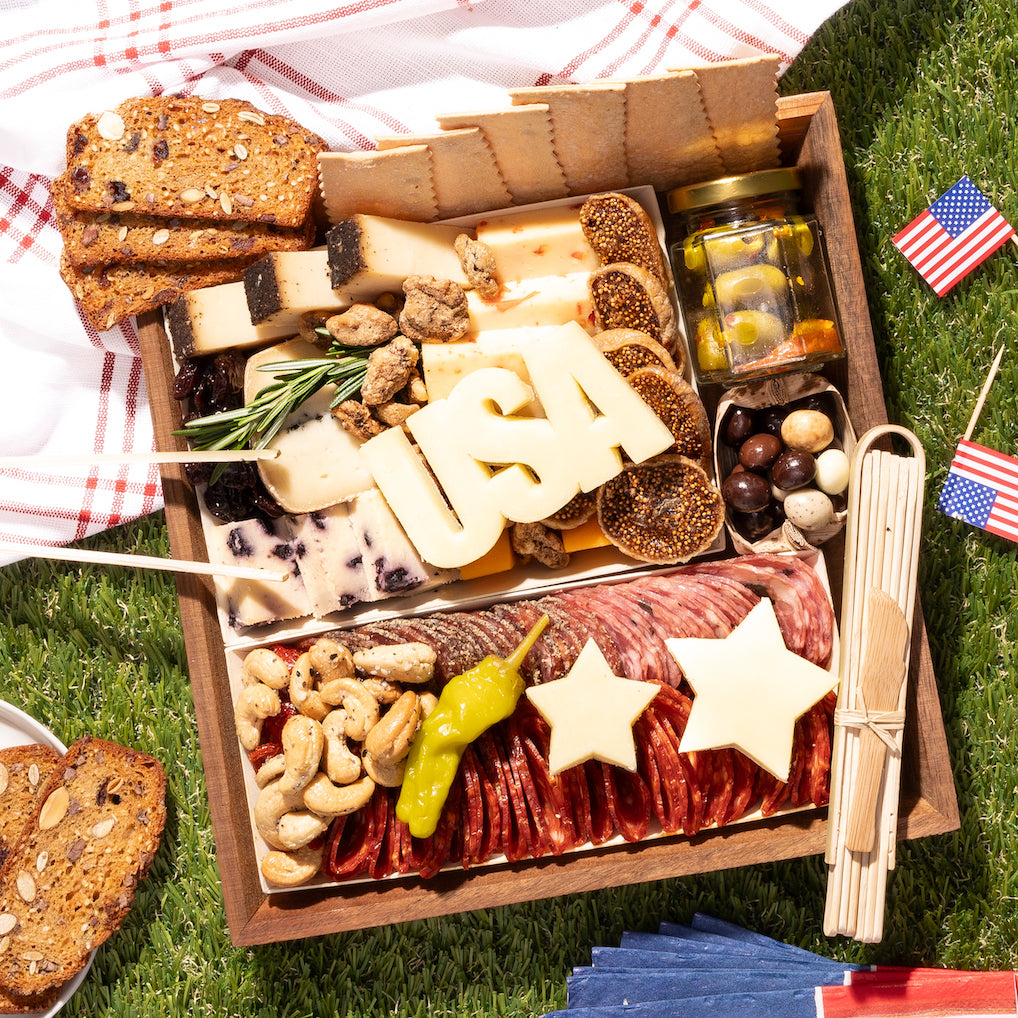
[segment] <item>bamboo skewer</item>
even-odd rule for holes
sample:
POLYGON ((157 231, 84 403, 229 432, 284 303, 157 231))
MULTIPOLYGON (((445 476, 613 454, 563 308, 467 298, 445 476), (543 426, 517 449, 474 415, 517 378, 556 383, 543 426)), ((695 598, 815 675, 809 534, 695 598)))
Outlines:
POLYGON ((0 456, 0 467, 20 466, 24 467, 53 465, 66 463, 83 465, 148 463, 165 464, 253 462, 277 459, 279 455, 279 449, 250 449, 246 450, 221 450, 162 452, 41 454, 21 456, 0 456))
POLYGON ((823 926, 828 935, 843 933, 871 943, 881 938, 887 870, 894 865, 903 713, 907 686, 899 678, 907 673, 908 637, 912 624, 925 467, 923 448, 912 433, 891 424, 867 431, 855 450, 849 492, 849 525, 846 536, 842 621, 843 645, 838 706, 833 744, 831 802, 828 818, 827 860, 830 878, 823 926), (854 802, 867 769, 863 723, 875 706, 859 696, 871 659, 888 653, 878 618, 883 598, 893 604, 901 617, 904 636, 898 641, 900 663, 898 688, 885 702, 894 704, 886 721, 894 728, 894 752, 887 753, 870 816, 868 850, 848 845, 848 829, 857 808, 854 802), (899 434, 911 444, 913 455, 906 458, 870 447, 886 434, 899 434))
POLYGON ((62 547, 27 545, 12 542, 0 541, 0 551, 26 557, 42 559, 134 568, 143 568, 200 575, 227 576, 242 579, 273 582, 284 582, 289 575, 288 571, 276 571, 239 566, 180 560, 160 557, 95 551, 62 547))

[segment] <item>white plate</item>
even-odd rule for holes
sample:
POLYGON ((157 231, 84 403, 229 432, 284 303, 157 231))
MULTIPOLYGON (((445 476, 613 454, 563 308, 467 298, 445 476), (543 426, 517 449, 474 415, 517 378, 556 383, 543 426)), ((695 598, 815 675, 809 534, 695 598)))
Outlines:
MULTIPOLYGON (((47 729, 21 710, 12 706, 4 701, 0 701, 0 749, 23 745, 37 743, 45 744, 53 748, 62 755, 66 752, 67 747, 47 729)), ((94 951, 83 968, 69 981, 60 988, 55 1002, 50 1009, 44 1012, 32 1012, 33 1015, 43 1015, 48 1018, 57 1014, 71 998, 86 976, 92 965, 94 957, 94 951)))

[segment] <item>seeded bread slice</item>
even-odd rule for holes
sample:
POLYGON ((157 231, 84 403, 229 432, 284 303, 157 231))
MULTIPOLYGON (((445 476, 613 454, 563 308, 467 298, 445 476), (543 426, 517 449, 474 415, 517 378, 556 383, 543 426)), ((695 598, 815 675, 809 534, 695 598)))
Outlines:
POLYGON ((323 140, 288 117, 266 113, 239 99, 207 101, 197 97, 162 96, 126 99, 117 109, 87 115, 69 127, 66 148, 71 207, 86 211, 141 212, 152 215, 267 222, 296 229, 307 220, 317 188, 317 156, 325 147, 323 140))
POLYGON ((32 819, 0 870, 0 989, 22 996, 38 995, 67 981, 84 966, 91 951, 109 937, 121 924, 130 909, 138 882, 146 876, 160 842, 166 816, 164 770, 154 757, 102 739, 84 737, 73 744, 41 789, 32 819))
POLYGON ((61 255, 60 275, 76 299, 89 322, 98 331, 106 330, 133 315, 137 315, 173 301, 187 291, 240 280, 246 268, 256 260, 256 256, 200 262, 140 262, 120 265, 80 267, 72 264, 65 248, 61 255))
POLYGON ((58 225, 69 260, 78 267, 154 261, 173 263, 259 256, 274 250, 304 250, 314 241, 315 223, 311 216, 302 227, 292 229, 263 223, 225 222, 109 212, 98 213, 75 210, 70 206, 67 193, 71 185, 66 177, 55 182, 51 188, 58 225))
POLYGON ((60 760, 60 754, 50 747, 40 743, 0 749, 0 867, 2 865, 32 814, 40 788, 60 760))

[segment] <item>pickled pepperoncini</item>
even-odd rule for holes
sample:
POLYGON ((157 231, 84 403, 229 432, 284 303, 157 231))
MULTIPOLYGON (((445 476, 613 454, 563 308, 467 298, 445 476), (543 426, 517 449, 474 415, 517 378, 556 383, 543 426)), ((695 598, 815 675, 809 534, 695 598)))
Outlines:
POLYGON ((526 685, 519 670, 525 657, 549 621, 545 614, 507 659, 491 654, 471 669, 450 679, 443 688, 436 706, 423 722, 411 747, 396 808, 397 818, 406 823, 414 837, 425 838, 434 833, 465 748, 493 725, 511 715, 526 685))

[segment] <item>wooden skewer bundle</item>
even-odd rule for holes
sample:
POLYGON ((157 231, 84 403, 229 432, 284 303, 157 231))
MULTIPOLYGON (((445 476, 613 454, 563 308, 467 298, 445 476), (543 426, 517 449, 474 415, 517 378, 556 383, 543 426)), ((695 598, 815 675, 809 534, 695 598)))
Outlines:
POLYGON ((879 942, 882 937, 887 874, 894 866, 909 647, 916 595, 918 555, 925 476, 925 455, 916 435, 895 425, 883 425, 863 434, 854 453, 850 483, 841 628, 842 634, 840 686, 835 723, 826 861, 830 870, 824 924, 826 935, 846 934, 862 942, 879 942), (872 447, 877 440, 891 434, 902 436, 912 448, 913 456, 902 456, 872 447))

